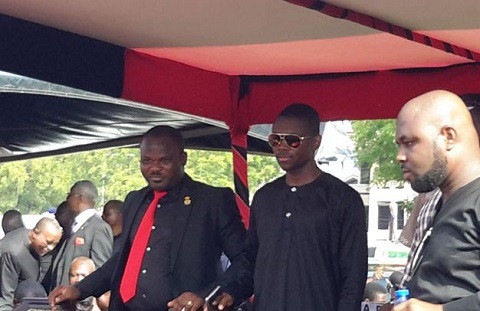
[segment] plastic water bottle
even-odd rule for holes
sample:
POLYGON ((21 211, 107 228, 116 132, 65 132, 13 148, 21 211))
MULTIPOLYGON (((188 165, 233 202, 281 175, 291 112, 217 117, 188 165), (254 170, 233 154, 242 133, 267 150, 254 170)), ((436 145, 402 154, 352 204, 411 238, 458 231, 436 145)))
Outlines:
POLYGON ((407 289, 400 289, 396 291, 395 292, 395 298, 394 305, 397 305, 401 303, 406 302, 409 298, 409 290, 407 289))

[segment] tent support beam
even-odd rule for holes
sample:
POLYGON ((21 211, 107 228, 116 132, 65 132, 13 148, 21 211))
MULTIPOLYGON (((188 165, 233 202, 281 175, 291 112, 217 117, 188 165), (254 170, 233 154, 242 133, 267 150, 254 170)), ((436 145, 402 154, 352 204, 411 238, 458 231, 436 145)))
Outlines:
POLYGON ((248 202, 249 204, 248 176, 247 153, 247 133, 237 133, 231 130, 230 132, 232 144, 232 149, 234 173, 233 172, 234 178, 235 194, 236 202, 245 225, 248 229, 250 212, 248 202))
POLYGON ((245 227, 249 227, 250 210, 249 205, 248 172, 247 158, 248 142, 247 138, 250 125, 248 99, 248 83, 241 77, 231 77, 230 84, 232 112, 232 116, 231 120, 228 124, 231 138, 233 159, 235 195, 237 204, 245 227))

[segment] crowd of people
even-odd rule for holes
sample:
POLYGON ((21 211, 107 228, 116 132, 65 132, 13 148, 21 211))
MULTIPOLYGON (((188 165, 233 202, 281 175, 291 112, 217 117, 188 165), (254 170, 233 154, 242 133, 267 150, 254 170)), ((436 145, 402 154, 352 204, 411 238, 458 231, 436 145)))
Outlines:
MULTIPOLYGON (((277 116, 268 139, 278 163, 286 174, 265 185, 256 192, 251 205, 249 228, 244 228, 232 189, 215 187, 193 180, 184 170, 188 158, 181 133, 170 126, 157 126, 146 132, 140 144, 140 170, 147 183, 144 188, 130 192, 123 202, 116 200, 106 203, 101 218, 95 210, 98 194, 95 185, 89 181, 78 181, 71 188, 65 202, 59 205, 54 218, 42 218, 32 230, 25 229, 15 212, 5 213, 3 221, 10 231, 0 243, 0 310, 12 310, 27 295, 49 296, 50 307, 77 310, 168 310, 176 311, 223 310, 291 311, 296 310, 359 311, 363 299, 387 304, 394 297, 385 289, 387 281, 379 268, 367 283, 367 241, 365 208, 359 194, 344 182, 318 168, 314 158, 322 138, 319 132, 320 119, 315 109, 305 104, 291 104, 277 116), (222 253, 230 260, 227 270, 220 265, 222 253)), ((399 147, 397 158, 405 178, 419 194, 436 191, 435 201, 425 200, 420 209, 428 209, 428 218, 416 221, 411 253, 405 273, 394 286, 409 288, 411 299, 394 306, 394 311, 411 310, 480 310, 480 267, 477 263, 480 250, 480 155, 479 140, 469 110, 461 98, 447 91, 432 91, 411 100, 400 111, 397 119, 396 142, 399 147)))
MULTIPOLYGON (((10 210, 4 213, 2 220, 2 226, 5 236, 0 242, 0 310, 11 310, 21 302, 21 298, 26 294, 45 297, 55 287, 62 284, 72 284, 78 282, 81 274, 90 273, 111 257, 114 243, 114 238, 112 233, 121 231, 116 220, 122 212, 122 201, 109 201, 104 207, 102 218, 95 209, 98 193, 94 184, 90 181, 78 181, 72 186, 65 201, 60 204, 56 210, 54 218, 44 217, 39 220, 33 229, 26 229, 22 221, 22 216, 17 210, 10 210), (78 262, 81 258, 90 260, 89 266, 78 262), (111 226, 101 218, 114 220, 111 226), (39 285, 43 290, 37 290, 39 285)), ((81 310, 108 310, 108 299, 104 299, 104 304, 99 304, 100 308, 95 305, 85 308, 85 302, 81 310)))

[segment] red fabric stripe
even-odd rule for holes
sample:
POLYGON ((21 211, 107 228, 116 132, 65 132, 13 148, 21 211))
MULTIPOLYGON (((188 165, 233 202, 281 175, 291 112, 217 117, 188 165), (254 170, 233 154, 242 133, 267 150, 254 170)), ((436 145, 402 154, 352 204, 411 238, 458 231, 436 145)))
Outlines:
POLYGON ((234 171, 237 175, 246 188, 248 188, 248 167, 246 159, 244 159, 242 155, 233 147, 232 146, 233 161, 234 167, 234 171))
POLYGON ((235 196, 236 202, 242 218, 242 220, 246 228, 248 229, 249 226, 250 210, 246 203, 242 200, 238 194, 235 194, 235 196))
MULTIPOLYGON (((378 30, 385 31, 384 25, 380 28, 376 28, 377 22, 382 20, 368 15, 327 3, 323 1, 301 0, 287 0, 285 1, 316 10, 327 15, 337 18, 342 18, 378 30), (348 10, 348 14, 344 13, 348 10)), ((462 47, 456 46, 457 49, 453 49, 453 52, 447 51, 443 41, 431 38, 433 47, 442 51, 464 57, 470 53, 472 57, 466 57, 467 59, 476 60, 480 60, 480 53, 475 52, 462 47), (462 52, 457 54, 459 50, 469 51, 466 53, 462 52)), ((383 21, 383 22, 388 24, 394 30, 390 32, 395 35, 421 44, 425 44, 424 40, 415 41, 415 35, 413 40, 409 39, 406 33, 411 31, 413 33, 415 32, 406 28, 383 21)))
MULTIPOLYGON (((236 187, 243 187, 243 189, 236 189, 236 199, 239 210, 246 228, 248 228, 249 222, 249 215, 250 213, 248 205, 248 168, 246 156, 247 144, 247 132, 248 124, 244 124, 233 129, 231 128, 232 151, 234 171, 239 180, 242 185, 236 185, 236 187), (242 148, 245 152, 245 156, 236 148, 242 148), (244 193, 245 197, 239 195, 244 193)), ((242 121, 246 121, 239 116, 244 116, 245 111, 237 111, 238 115, 242 121)))

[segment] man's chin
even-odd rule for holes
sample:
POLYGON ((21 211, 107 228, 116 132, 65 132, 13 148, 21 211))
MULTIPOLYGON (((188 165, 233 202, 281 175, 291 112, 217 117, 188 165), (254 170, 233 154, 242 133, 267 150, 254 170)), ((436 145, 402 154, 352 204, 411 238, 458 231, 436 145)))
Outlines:
POLYGON ((150 181, 149 184, 152 189, 156 191, 162 191, 166 189, 167 185, 166 183, 162 182, 154 182, 150 181))
POLYGON ((285 162, 281 162, 277 161, 278 164, 282 170, 287 171, 291 168, 291 165, 290 164, 285 162))
POLYGON ((413 181, 414 182, 410 182, 411 188, 418 193, 427 193, 432 191, 436 189, 437 187, 433 185, 424 183, 420 183, 413 181))

